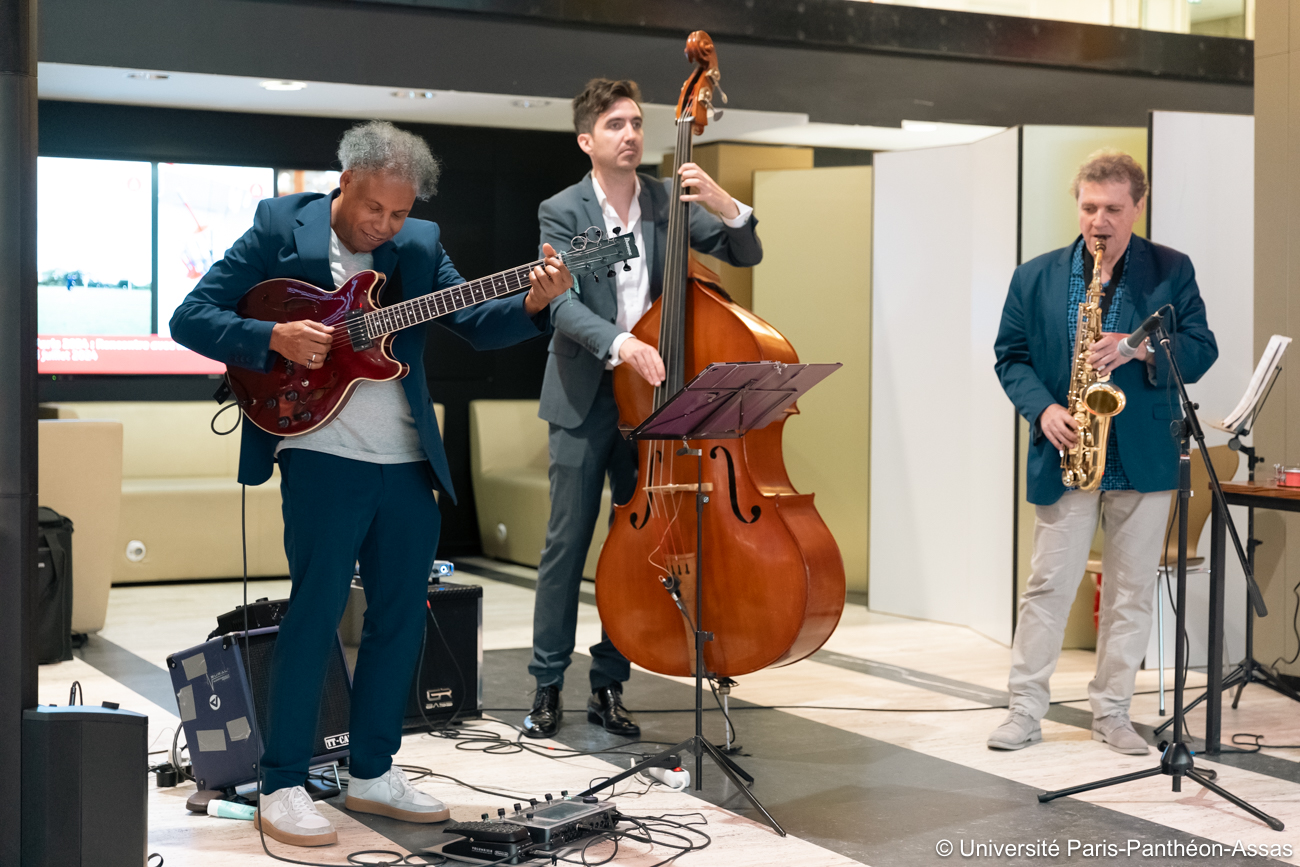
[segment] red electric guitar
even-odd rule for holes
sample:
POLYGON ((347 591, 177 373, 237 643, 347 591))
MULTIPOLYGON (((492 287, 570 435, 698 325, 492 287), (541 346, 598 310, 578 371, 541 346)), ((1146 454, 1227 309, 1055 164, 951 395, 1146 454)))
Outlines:
MULTIPOLYGON (((282 436, 302 435, 327 424, 343 409, 359 381, 389 381, 406 376, 410 369, 391 355, 392 336, 398 331, 486 301, 529 289, 529 271, 543 262, 538 261, 379 309, 374 302, 387 277, 373 270, 357 273, 338 290, 327 290, 299 280, 279 278, 258 283, 240 301, 235 310, 241 317, 274 322, 310 320, 335 327, 332 347, 320 368, 306 369, 276 354, 276 361, 267 373, 230 365, 225 376, 246 419, 267 432, 282 436)), ((574 276, 604 269, 613 277, 612 265, 640 256, 631 233, 602 240, 602 231, 594 227, 573 239, 572 249, 558 255, 574 276)))

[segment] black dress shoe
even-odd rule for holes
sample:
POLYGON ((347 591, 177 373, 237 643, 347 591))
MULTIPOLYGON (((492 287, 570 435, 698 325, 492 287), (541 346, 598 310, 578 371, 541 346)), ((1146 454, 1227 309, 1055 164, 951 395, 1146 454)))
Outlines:
POLYGON ((532 710, 523 722, 524 734, 530 737, 537 738, 551 737, 558 731, 562 717, 562 697, 559 687, 553 685, 538 688, 532 710))
POLYGON ((623 704, 621 689, 614 687, 605 687, 594 690, 588 701, 587 710, 588 722, 601 724, 606 731, 624 737, 639 737, 641 733, 639 726, 623 704))

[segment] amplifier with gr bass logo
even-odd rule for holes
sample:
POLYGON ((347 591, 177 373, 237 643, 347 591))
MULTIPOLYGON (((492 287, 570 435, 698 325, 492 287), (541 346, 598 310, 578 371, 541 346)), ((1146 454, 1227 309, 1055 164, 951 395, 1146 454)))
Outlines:
MULTIPOLYGON (((247 658, 243 633, 228 633, 166 658, 195 777, 200 789, 222 789, 256 781, 262 747, 259 732, 265 729, 271 671, 271 662, 279 627, 250 630, 247 634, 247 658)), ((327 765, 349 755, 351 680, 341 642, 337 641, 329 661, 313 745, 312 766, 327 765)))

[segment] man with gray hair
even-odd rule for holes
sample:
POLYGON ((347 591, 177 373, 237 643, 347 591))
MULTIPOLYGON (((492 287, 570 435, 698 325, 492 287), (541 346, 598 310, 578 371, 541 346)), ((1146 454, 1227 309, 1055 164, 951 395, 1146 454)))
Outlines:
POLYGON ((1031 575, 1020 605, 1009 679, 1010 714, 986 741, 990 749, 1017 750, 1042 740, 1040 721, 1050 704, 1049 681, 1059 657, 1067 618, 1084 572, 1099 519, 1105 534, 1095 676, 1088 688, 1093 715, 1092 738, 1123 754, 1146 755, 1149 746, 1132 725, 1128 714, 1138 665, 1145 654, 1151 626, 1154 592, 1172 491, 1177 485, 1178 443, 1170 435, 1170 421, 1181 417, 1166 357, 1144 342, 1134 354, 1122 352, 1119 345, 1152 313, 1170 307, 1165 320, 1180 369, 1190 382, 1198 380, 1218 357, 1189 257, 1132 233, 1146 205, 1146 174, 1130 155, 1108 150, 1093 154, 1081 167, 1071 187, 1081 234, 1069 245, 1021 264, 1012 277, 995 346, 997 374, 1007 395, 1030 426, 1026 496, 1037 507, 1031 575), (1099 490, 1065 488, 1060 455, 1079 441, 1079 425, 1067 406, 1080 306, 1085 298, 1099 241, 1105 246, 1100 273, 1102 336, 1087 347, 1087 361, 1127 395, 1125 409, 1113 418, 1099 490))
MULTIPOLYGON (((316 808, 304 790, 327 665, 348 596, 354 565, 359 562, 368 606, 353 679, 347 809, 416 822, 436 822, 449 818, 447 806, 412 786, 391 759, 401 745, 402 720, 425 627, 427 584, 437 547, 441 519, 433 489, 455 497, 424 370, 425 328, 398 331, 390 351, 411 370, 401 381, 361 382, 340 413, 329 424, 288 439, 243 424, 239 477, 240 484, 261 485, 278 462, 292 594, 274 650, 261 769, 261 790, 257 827, 276 840, 305 847, 337 842, 333 825, 316 808)), ((333 194, 303 193, 260 202, 253 226, 199 282, 171 319, 171 333, 178 342, 225 364, 269 371, 277 356, 310 369, 320 368, 331 350, 334 328, 314 321, 274 323, 241 318, 234 308, 252 286, 270 278, 293 278, 336 290, 361 270, 373 269, 388 276, 379 303, 386 305, 463 283, 440 241, 438 225, 408 217, 416 199, 434 194, 440 167, 421 138, 380 121, 355 126, 343 136, 338 153, 344 171, 333 194)), ((529 292, 468 307, 435 320, 479 349, 500 349, 548 331, 548 303, 572 285, 571 275, 548 245, 543 266, 532 269, 529 292)))

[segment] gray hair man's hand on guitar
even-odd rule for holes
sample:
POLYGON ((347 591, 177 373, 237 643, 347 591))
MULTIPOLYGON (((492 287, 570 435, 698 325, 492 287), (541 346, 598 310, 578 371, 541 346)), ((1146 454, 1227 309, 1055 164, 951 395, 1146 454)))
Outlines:
POLYGON ((573 279, 569 270, 559 258, 554 248, 549 244, 543 244, 544 266, 534 267, 529 274, 530 290, 525 298, 525 310, 530 315, 538 313, 554 299, 573 286, 573 279))
POLYGON ((295 321, 287 323, 277 323, 273 326, 270 348, 288 360, 311 369, 321 368, 332 347, 334 327, 311 321, 295 321))

